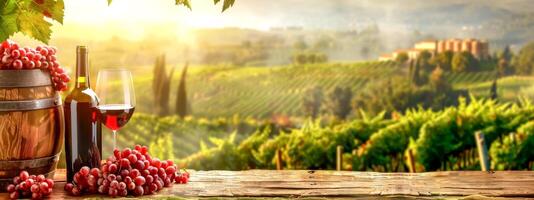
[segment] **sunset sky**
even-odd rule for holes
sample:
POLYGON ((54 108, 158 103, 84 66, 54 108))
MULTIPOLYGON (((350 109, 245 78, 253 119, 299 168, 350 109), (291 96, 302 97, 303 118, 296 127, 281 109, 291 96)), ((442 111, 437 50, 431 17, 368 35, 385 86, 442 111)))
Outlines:
POLYGON ((413 29, 417 22, 425 23, 423 27, 431 27, 433 22, 440 26, 445 22, 464 23, 468 23, 472 19, 476 19, 475 24, 482 19, 491 20, 493 16, 499 16, 512 12, 532 12, 533 6, 529 0, 510 0, 506 1, 492 0, 474 0, 470 1, 456 0, 437 0, 433 1, 407 0, 400 1, 394 0, 266 0, 236 0, 235 6, 221 14, 221 4, 213 6, 213 0, 192 0, 192 11, 182 6, 176 6, 173 0, 114 0, 110 7, 105 0, 65 0, 65 18, 63 26, 58 25, 54 26, 55 33, 59 36, 79 35, 91 32, 92 37, 108 37, 116 35, 126 38, 140 38, 148 32, 171 32, 171 34, 186 34, 191 28, 238 27, 265 30, 275 26, 301 26, 315 28, 348 28, 368 25, 374 23, 387 27, 413 29), (449 11, 457 11, 462 13, 452 13, 449 11))

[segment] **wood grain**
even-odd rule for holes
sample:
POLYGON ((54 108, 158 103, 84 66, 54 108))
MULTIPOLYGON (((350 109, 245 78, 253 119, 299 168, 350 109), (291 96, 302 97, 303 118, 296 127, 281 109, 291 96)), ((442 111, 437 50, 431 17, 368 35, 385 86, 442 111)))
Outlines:
MULTIPOLYGON (((170 188, 166 188, 155 195, 143 197, 148 198, 166 197, 170 196, 190 198, 204 198, 208 197, 225 198, 251 197, 258 198, 276 197, 291 198, 374 198, 393 197, 416 198, 455 198, 468 196, 485 197, 530 198, 534 197, 534 171, 500 171, 496 172, 462 171, 415 173, 388 173, 366 172, 336 171, 303 171, 285 170, 281 171, 259 170, 251 170, 249 171, 192 171, 190 182, 185 185, 175 184, 170 188)), ((62 188, 65 183, 65 170, 57 170, 55 178, 57 182, 51 199, 69 199, 74 197, 66 195, 62 188)), ((82 198, 95 197, 107 197, 100 195, 89 195, 82 198)), ((6 193, 0 194, 0 198, 5 197, 6 193)))
POLYGON ((36 100, 48 99, 52 99, 56 97, 57 93, 51 85, 50 75, 39 70, 27 70, 16 72, 5 71, 0 71, 0 100, 1 104, 0 121, 0 192, 4 189, 3 185, 9 181, 12 177, 18 174, 20 170, 26 170, 32 173, 39 173, 46 174, 54 171, 58 160, 58 156, 63 144, 64 124, 63 110, 61 105, 56 104, 52 107, 27 107, 26 105, 18 107, 13 105, 22 102, 28 102, 36 104, 36 100), (23 85, 20 87, 11 87, 14 85, 23 85), (17 81, 26 81, 19 84, 17 81))

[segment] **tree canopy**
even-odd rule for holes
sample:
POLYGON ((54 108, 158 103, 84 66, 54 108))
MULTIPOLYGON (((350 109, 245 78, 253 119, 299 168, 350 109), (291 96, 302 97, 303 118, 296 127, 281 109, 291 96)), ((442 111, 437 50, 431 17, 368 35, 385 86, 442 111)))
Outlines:
POLYGON ((514 62, 515 70, 518 74, 525 75, 529 75, 533 73, 534 63, 534 42, 531 42, 522 48, 517 56, 515 57, 514 62))

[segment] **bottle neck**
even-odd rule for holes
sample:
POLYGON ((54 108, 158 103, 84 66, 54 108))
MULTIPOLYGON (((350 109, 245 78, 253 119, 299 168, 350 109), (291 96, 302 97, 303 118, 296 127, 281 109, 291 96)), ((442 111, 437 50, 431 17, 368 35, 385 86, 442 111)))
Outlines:
POLYGON ((90 79, 88 69, 88 54, 86 50, 87 49, 78 49, 77 52, 76 74, 76 83, 75 87, 78 88, 90 88, 90 79))

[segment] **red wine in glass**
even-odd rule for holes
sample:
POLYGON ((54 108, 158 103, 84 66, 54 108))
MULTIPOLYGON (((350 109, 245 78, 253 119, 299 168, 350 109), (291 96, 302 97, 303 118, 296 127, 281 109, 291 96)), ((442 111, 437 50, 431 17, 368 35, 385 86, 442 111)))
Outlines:
POLYGON ((99 104, 98 108, 100 121, 107 127, 112 130, 113 136, 113 148, 116 149, 116 137, 118 130, 128 122, 134 111, 135 105, 135 97, 132 76, 128 70, 119 68, 119 69, 101 69, 98 74, 96 92, 99 99, 99 104))
POLYGON ((135 109, 134 107, 130 105, 120 104, 111 104, 107 105, 102 105, 98 106, 98 107, 100 114, 100 119, 103 124, 110 129, 114 131, 117 131, 127 123, 132 115, 135 109))

